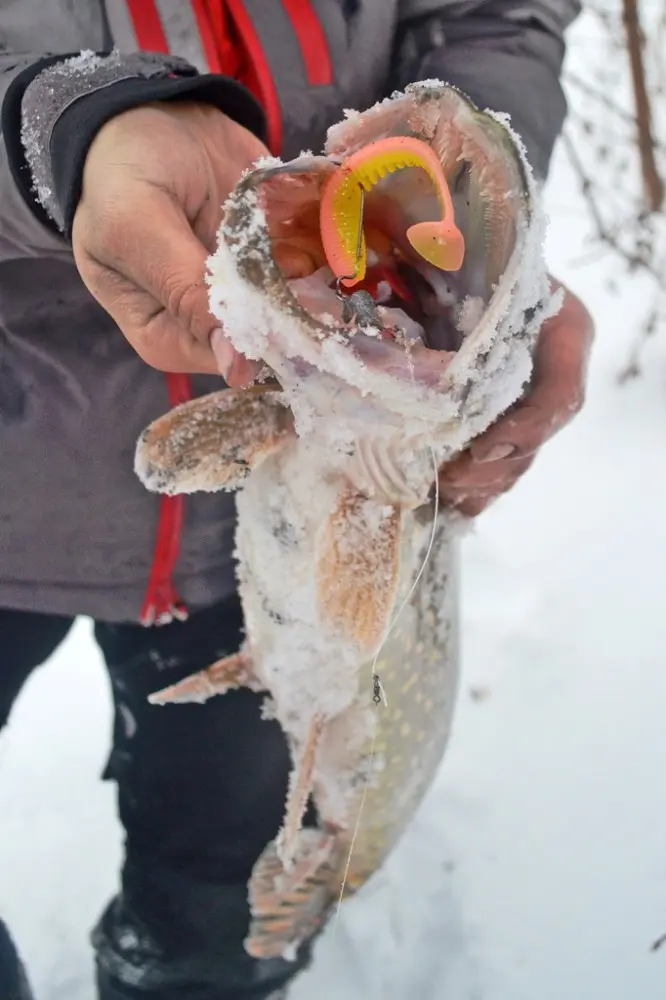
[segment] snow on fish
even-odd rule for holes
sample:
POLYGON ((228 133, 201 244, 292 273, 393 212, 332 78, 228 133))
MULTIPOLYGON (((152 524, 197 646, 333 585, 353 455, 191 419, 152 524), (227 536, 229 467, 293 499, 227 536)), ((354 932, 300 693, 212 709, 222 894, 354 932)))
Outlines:
POLYGON ((397 842, 434 778, 447 742, 457 684, 456 569, 457 516, 436 504, 436 471, 518 399, 531 373, 531 350, 542 321, 558 307, 550 293, 542 251, 544 224, 537 191, 523 148, 504 117, 477 109, 463 94, 437 81, 421 82, 330 129, 323 156, 303 155, 292 162, 264 161, 243 177, 226 203, 217 249, 209 262, 210 308, 239 352, 264 362, 268 379, 245 390, 225 390, 177 407, 147 428, 137 446, 136 472, 148 489, 168 494, 237 489, 236 560, 247 637, 240 651, 150 698, 155 703, 201 701, 240 686, 266 692, 269 716, 277 718, 288 740, 293 766, 282 829, 256 863, 248 886, 252 918, 245 949, 256 958, 288 955, 324 924, 337 899, 362 887, 397 842), (302 825, 308 802, 315 804, 316 826, 302 825))

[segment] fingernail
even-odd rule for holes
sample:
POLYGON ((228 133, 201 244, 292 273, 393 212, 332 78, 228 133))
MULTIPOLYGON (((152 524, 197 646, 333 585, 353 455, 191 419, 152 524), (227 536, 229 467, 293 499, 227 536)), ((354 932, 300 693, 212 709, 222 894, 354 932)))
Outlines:
POLYGON ((210 345, 215 357, 219 372, 226 381, 228 379, 235 356, 235 352, 232 346, 225 337, 222 328, 215 328, 210 335, 210 345))
POLYGON ((482 449, 476 450, 472 444, 471 450, 475 462, 479 463, 494 462, 503 460, 508 458, 515 454, 518 450, 517 446, 510 444, 496 444, 486 450, 482 449))

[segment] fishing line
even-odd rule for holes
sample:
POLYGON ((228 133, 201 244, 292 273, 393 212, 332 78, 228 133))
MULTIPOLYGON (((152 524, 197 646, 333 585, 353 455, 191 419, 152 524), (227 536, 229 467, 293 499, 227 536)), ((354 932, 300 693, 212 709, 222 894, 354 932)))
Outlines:
MULTIPOLYGON (((433 550, 436 535, 440 498, 437 457, 432 443, 429 448, 433 464, 435 488, 433 523, 429 543, 420 569, 410 589, 399 608, 393 620, 385 634, 379 647, 375 654, 372 664, 373 682, 378 678, 376 667, 380 656, 394 628, 402 613, 411 599, 425 570, 433 550)), ((413 363, 411 358, 409 345, 405 345, 405 351, 409 366, 409 372, 413 388, 417 390, 413 363)), ((386 705, 386 698, 384 694, 384 701, 386 705)))
POLYGON ((399 608, 383 639, 381 644, 375 655, 372 665, 373 677, 377 676, 376 669, 378 660, 390 636, 402 613, 411 599, 426 568, 433 550, 436 536, 440 500, 437 458, 432 444, 429 448, 432 457, 435 476, 435 496, 434 501, 433 524, 428 546, 418 573, 411 587, 399 608))
MULTIPOLYGON (((383 696, 381 700, 387 705, 387 701, 376 670, 377 661, 387 641, 401 614, 411 598, 426 567, 433 550, 436 533, 440 499, 437 460, 434 448, 431 444, 430 449, 435 475, 435 496, 433 525, 428 546, 420 569, 409 591, 384 637, 378 651, 375 655, 372 666, 373 674, 373 688, 378 682, 383 696)), ((379 721, 376 721, 370 747, 368 772, 364 779, 362 794, 354 830, 349 850, 335 912, 331 939, 335 943, 340 912, 356 843, 358 836, 368 790, 370 776, 373 771, 375 759, 375 750, 379 721)))
POLYGON ((355 253, 354 273, 350 275, 341 275, 336 278, 336 293, 341 300, 345 299, 342 289, 342 280, 354 281, 358 273, 360 264, 363 256, 363 250, 364 232, 363 228, 365 205, 365 191, 363 186, 359 185, 360 193, 360 199, 358 223, 357 242, 355 253))
MULTIPOLYGON (((377 686, 381 694, 381 700, 387 707, 387 699, 376 670, 377 662, 388 639, 400 616, 411 599, 430 559, 436 536, 440 499, 437 458, 434 447, 430 444, 429 448, 433 463, 435 486, 433 525, 427 549, 418 573, 387 631, 373 660, 372 666, 374 695, 373 699, 377 705, 377 686)), ((377 718, 372 738, 369 755, 369 767, 363 783, 363 789, 355 826, 346 863, 334 918, 332 939, 335 943, 340 912, 363 813, 371 774, 374 768, 376 739, 380 721, 377 718)))
MULTIPOLYGON (((429 447, 433 465, 435 488, 434 507, 432 528, 427 548, 420 568, 408 592, 388 628, 372 661, 373 700, 378 709, 381 703, 388 707, 386 695, 376 668, 380 656, 402 613, 410 601, 429 562, 435 543, 440 502, 440 495, 437 456, 432 443, 429 447)), ((335 912, 331 939, 335 942, 341 909, 355 847, 359 833, 371 775, 374 770, 376 741, 379 728, 379 718, 376 718, 369 753, 369 766, 363 782, 363 788, 354 830, 351 841, 335 912)), ((417 389, 413 364, 407 345, 406 352, 409 365, 409 371, 413 389, 417 389)), ((363 199, 361 205, 361 228, 363 216, 363 199)), ((360 255, 360 248, 357 252, 357 262, 360 255)), ((338 293, 342 292, 339 284, 338 293)))
MULTIPOLYGON (((363 789, 356 822, 344 871, 343 878, 335 912, 332 935, 333 942, 335 942, 340 912, 347 883, 350 868, 355 846, 359 831, 369 784, 369 774, 365 778, 363 784, 363 789)), ((378 725, 375 725, 370 748, 369 759, 369 772, 373 769, 375 758, 375 749, 378 727, 378 725)))

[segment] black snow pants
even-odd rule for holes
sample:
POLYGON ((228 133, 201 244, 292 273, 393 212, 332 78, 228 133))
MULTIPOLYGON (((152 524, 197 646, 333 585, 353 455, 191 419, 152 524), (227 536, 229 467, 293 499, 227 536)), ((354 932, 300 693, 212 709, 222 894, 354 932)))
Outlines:
MULTIPOLYGON (((120 894, 108 904, 92 934, 101 1000, 268 1000, 309 960, 306 948, 295 963, 279 959, 256 962, 245 953, 242 942, 248 927, 247 882, 255 859, 277 831, 282 818, 289 764, 288 751, 278 724, 260 718, 261 696, 242 689, 200 704, 150 706, 147 695, 239 648, 243 616, 236 598, 193 615, 187 622, 147 629, 140 626, 97 623, 94 633, 108 667, 115 705, 113 744, 104 777, 117 783, 119 815, 126 835, 120 894)), ((0 729, 7 722, 13 702, 31 671, 44 662, 65 637, 73 621, 60 617, 0 610, 0 729)), ((0 998, 13 1000, 19 979, 13 947, 0 925, 0 998)))

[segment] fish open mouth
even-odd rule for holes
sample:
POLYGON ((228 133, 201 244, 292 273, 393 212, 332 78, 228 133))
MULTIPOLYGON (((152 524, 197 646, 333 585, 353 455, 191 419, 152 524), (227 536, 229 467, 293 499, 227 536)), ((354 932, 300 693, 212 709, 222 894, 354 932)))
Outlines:
MULTIPOLYGON (((344 347, 369 371, 429 389, 450 388, 454 369, 470 368, 470 355, 489 350, 521 275, 532 219, 534 184, 521 147, 501 117, 480 111, 463 95, 446 85, 412 84, 405 93, 331 128, 323 156, 304 155, 289 163, 271 162, 260 165, 242 180, 227 205, 222 234, 227 261, 220 267, 222 250, 213 261, 211 285, 219 287, 220 313, 234 321, 234 305, 229 303, 229 277, 232 272, 271 301, 274 308, 261 316, 278 353, 331 372, 332 342, 344 347), (453 241, 429 256, 424 235, 446 223, 453 241), (426 161, 433 163, 449 195, 449 209, 443 213, 442 194, 426 161), (410 156, 384 154, 402 144, 425 151, 410 156), (288 316, 291 330, 278 320, 288 316), (341 193, 336 209, 335 184, 341 193), (378 150, 374 161, 367 151, 378 150)), ((271 362, 258 333, 253 355, 271 362)))

